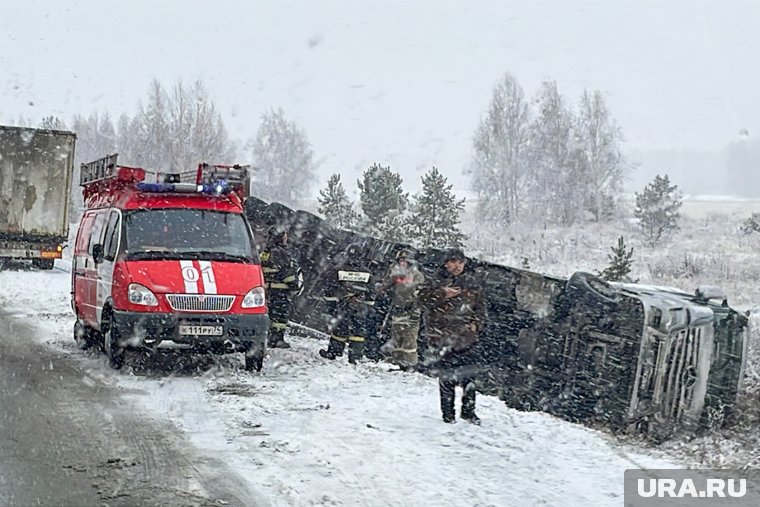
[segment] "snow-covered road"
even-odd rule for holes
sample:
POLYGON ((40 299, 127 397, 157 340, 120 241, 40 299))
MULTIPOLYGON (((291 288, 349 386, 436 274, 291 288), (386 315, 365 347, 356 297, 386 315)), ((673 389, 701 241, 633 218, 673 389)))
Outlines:
POLYGON ((224 462, 239 474, 262 501, 275 506, 327 505, 364 506, 508 506, 527 505, 600 506, 621 505, 625 468, 675 468, 679 463, 648 451, 621 446, 610 436, 539 413, 523 413, 508 408, 496 398, 479 397, 478 410, 484 425, 477 427, 461 421, 449 426, 440 420, 436 381, 423 375, 389 372, 384 364, 366 363, 351 367, 345 361, 327 362, 315 354, 321 344, 315 339, 292 337, 293 349, 272 351, 261 374, 244 372, 241 357, 227 356, 213 360, 197 357, 181 372, 168 372, 162 367, 132 368, 116 373, 108 369, 101 354, 77 351, 72 338, 73 317, 69 301, 69 277, 66 272, 0 271, 0 303, 20 319, 27 319, 37 327, 39 340, 57 353, 66 353, 94 377, 119 389, 123 398, 153 416, 169 421, 183 430, 188 442, 199 452, 224 462))

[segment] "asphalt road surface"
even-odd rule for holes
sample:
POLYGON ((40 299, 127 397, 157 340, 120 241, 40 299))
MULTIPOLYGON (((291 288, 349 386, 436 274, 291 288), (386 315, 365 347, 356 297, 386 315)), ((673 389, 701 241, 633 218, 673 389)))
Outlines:
POLYGON ((152 418, 121 399, 118 389, 91 377, 71 359, 40 344, 34 338, 35 331, 19 318, 0 312, 0 506, 170 506, 255 506, 265 504, 249 490, 242 479, 213 457, 201 455, 189 444, 169 421, 152 418))

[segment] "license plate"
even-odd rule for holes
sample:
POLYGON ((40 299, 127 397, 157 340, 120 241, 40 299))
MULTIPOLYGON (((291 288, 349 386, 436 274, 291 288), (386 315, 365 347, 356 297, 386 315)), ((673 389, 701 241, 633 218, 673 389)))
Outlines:
POLYGON ((204 336, 219 336, 223 335, 223 326, 215 326, 193 325, 179 325, 179 334, 183 335, 204 336))

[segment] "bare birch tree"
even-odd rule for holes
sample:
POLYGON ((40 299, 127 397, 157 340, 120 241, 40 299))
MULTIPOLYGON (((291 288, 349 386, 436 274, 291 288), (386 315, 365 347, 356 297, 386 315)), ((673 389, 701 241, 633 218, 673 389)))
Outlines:
POLYGON ((256 136, 249 144, 254 165, 257 171, 255 186, 255 193, 266 199, 291 204, 307 197, 315 180, 316 165, 312 148, 304 131, 293 122, 286 119, 282 108, 265 113, 256 136))
POLYGON ((601 92, 597 90, 592 95, 585 89, 581 97, 576 126, 576 138, 584 166, 587 179, 586 208, 593 216, 595 221, 599 221, 606 216, 610 216, 614 199, 621 190, 623 179, 628 166, 621 152, 622 134, 609 113, 601 92))
POLYGON ((530 109, 523 90, 514 77, 507 73, 495 86, 488 111, 480 123, 474 136, 473 150, 472 188, 477 194, 480 219, 491 220, 504 225, 516 219, 524 209, 528 177, 528 149, 530 141, 530 109))

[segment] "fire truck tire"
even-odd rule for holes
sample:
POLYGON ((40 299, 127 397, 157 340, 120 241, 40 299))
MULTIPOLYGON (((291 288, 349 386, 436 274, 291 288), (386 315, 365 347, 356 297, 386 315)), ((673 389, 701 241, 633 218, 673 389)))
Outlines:
POLYGON ((74 323, 74 339, 81 350, 87 350, 99 344, 100 338, 97 331, 78 320, 74 323))
POLYGON ((111 325, 110 315, 104 317, 102 326, 103 328, 103 339, 105 355, 107 356, 109 366, 114 369, 120 369, 124 363, 124 349, 119 346, 119 339, 118 332, 115 326, 111 325))
POLYGON ((260 372, 263 367, 264 359, 266 355, 266 343, 246 343, 246 349, 244 353, 245 363, 245 371, 254 371, 260 372))
POLYGON ((264 361, 264 355, 257 355, 251 356, 246 355, 245 360, 245 371, 255 371, 259 372, 262 370, 264 361))

